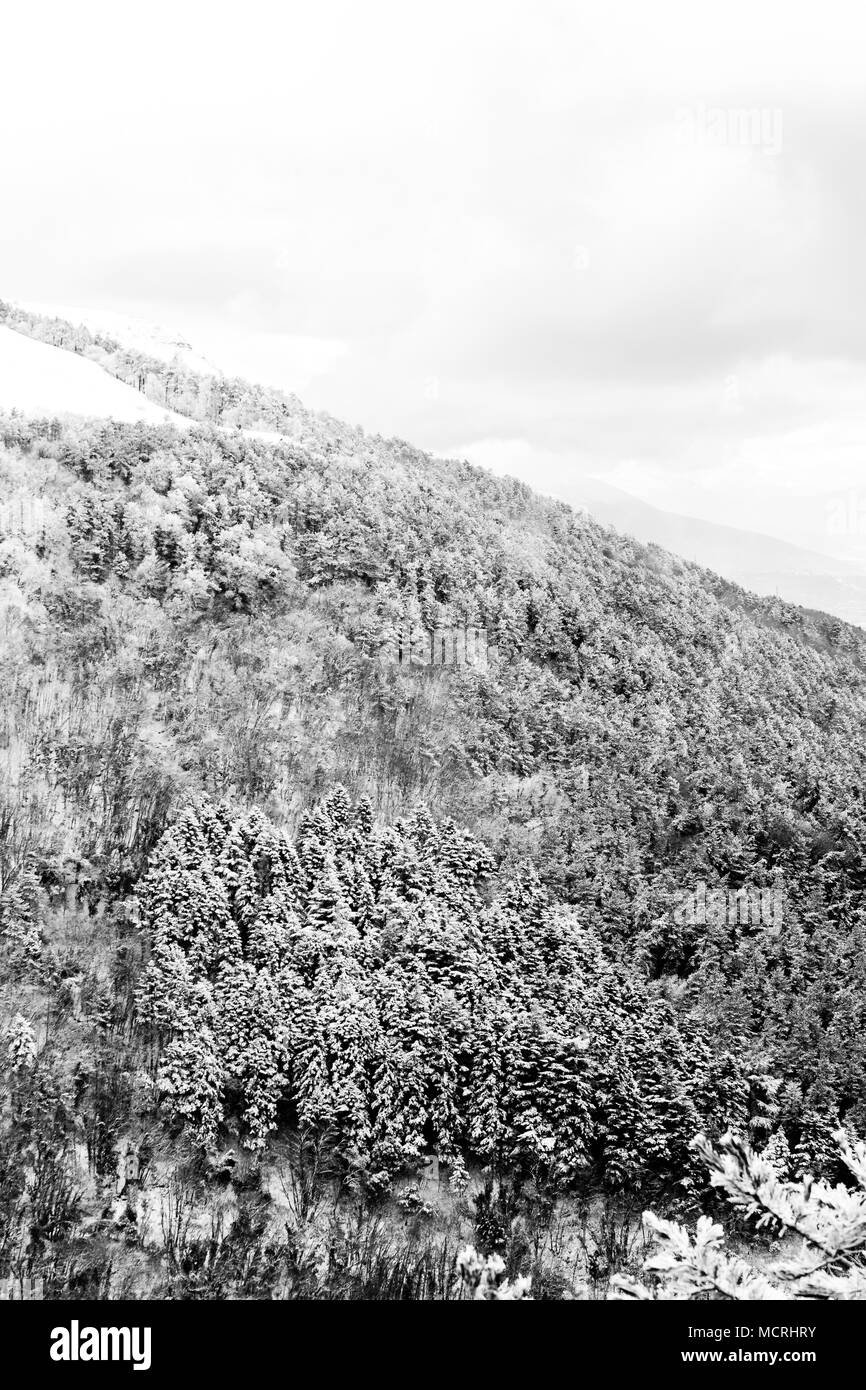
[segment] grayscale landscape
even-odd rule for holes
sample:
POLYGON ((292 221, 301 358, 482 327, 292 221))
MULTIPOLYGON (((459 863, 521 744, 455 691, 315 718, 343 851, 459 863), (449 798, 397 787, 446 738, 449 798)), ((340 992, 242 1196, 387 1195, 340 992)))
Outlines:
MULTIPOLYGON (((865 112, 859 47, 826 17, 816 32, 781 7, 727 6, 709 30, 689 6, 442 6, 424 16, 392 3, 217 12, 152 4, 135 25, 91 3, 8 17, 10 53, 39 53, 39 77, 17 60, 4 72, 0 284, 0 1300, 76 1303, 482 1301, 601 1303, 849 1302, 866 1298, 866 507, 861 161, 865 112)), ((150 1328, 113 1329, 122 1354, 78 1321, 56 1328, 51 1360, 150 1360, 150 1328)))

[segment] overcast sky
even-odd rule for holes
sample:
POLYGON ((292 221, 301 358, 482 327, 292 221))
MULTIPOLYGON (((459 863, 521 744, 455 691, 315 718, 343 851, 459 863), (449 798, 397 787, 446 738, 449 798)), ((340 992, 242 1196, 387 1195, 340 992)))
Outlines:
POLYGON ((866 94, 863 22, 857 4, 653 3, 382 3, 152 3, 132 5, 77 3, 19 5, 4 12, 0 118, 0 297, 108 307, 169 323, 229 368, 299 391, 308 403, 371 429, 544 479, 548 485, 591 472, 661 505, 786 536, 804 528, 810 509, 790 500, 859 488, 866 441, 866 94))

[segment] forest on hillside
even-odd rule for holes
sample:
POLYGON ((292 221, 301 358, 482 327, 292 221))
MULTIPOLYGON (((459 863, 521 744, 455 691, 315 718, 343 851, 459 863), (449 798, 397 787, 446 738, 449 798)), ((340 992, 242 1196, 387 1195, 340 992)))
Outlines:
POLYGON ((0 563, 3 780, 0 822, 0 1262, 56 1296, 317 1297, 599 1296, 642 1267, 644 1205, 665 1219, 761 1246, 736 1195, 749 1172, 779 1211, 807 1174, 820 1186, 851 1179, 866 1126, 865 634, 828 617, 751 595, 698 567, 605 529, 517 483, 316 417, 291 398, 215 378, 193 398, 170 365, 119 359, 116 345, 39 321, 9 323, 94 360, 197 422, 189 428, 0 417, 0 563), (388 658, 388 641, 407 623, 423 630, 483 626, 496 656, 485 667, 419 668, 388 658), (774 913, 739 910, 773 893, 774 913), (699 890, 709 910, 683 911, 699 890))

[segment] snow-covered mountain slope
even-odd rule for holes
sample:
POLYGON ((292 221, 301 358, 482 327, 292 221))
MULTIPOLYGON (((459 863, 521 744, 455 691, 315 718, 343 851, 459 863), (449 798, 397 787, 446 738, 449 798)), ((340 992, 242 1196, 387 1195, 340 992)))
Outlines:
POLYGON ((191 421, 148 400, 140 393, 103 371, 97 364, 77 355, 34 340, 7 328, 0 326, 0 409, 8 411, 15 409, 30 415, 74 415, 99 418, 106 417, 125 422, 174 423, 178 428, 189 429, 191 421))
POLYGON ((768 597, 776 595, 789 603, 832 614, 866 629, 866 565, 801 547, 776 537, 662 510, 598 478, 581 475, 568 476, 531 452, 508 452, 503 460, 497 459, 495 445, 466 450, 471 460, 498 472, 512 473, 534 489, 587 512, 598 521, 643 542, 656 544, 668 551, 699 564, 753 592, 768 597))
MULTIPOLYGON (((484 451, 466 449, 468 457, 496 472, 514 473, 534 488, 591 513, 599 522, 700 564, 754 592, 832 614, 866 628, 866 565, 813 551, 770 536, 663 511, 596 478, 548 476, 533 456, 499 458, 493 445, 484 451)), ((26 414, 73 414, 129 421, 171 422, 186 430, 193 420, 158 405, 111 375, 109 369, 63 348, 55 348, 0 325, 0 409, 17 408, 26 414)), ((195 376, 223 375, 207 359, 197 354, 186 340, 144 320, 100 310, 92 311, 61 305, 28 304, 28 312, 61 319, 110 338, 123 347, 181 367, 195 376)), ((282 436, 276 430, 245 427, 245 435, 275 442, 282 436)))
MULTIPOLYGON (((758 594, 769 596, 776 594, 791 603, 837 615, 847 621, 866 628, 866 569, 848 560, 803 548, 775 537, 664 511, 594 478, 579 478, 559 488, 556 494, 574 506, 582 508, 604 524, 692 560, 758 594)), ((543 490, 543 486, 536 480, 533 485, 543 490)))
POLYGON ((221 369, 210 360, 194 350, 191 344, 181 335, 173 330, 141 318, 105 310, 66 305, 16 301, 20 307, 45 317, 62 319, 85 328, 94 335, 101 335, 114 340, 129 349, 167 363, 176 363, 193 372, 203 375, 223 375, 221 369))

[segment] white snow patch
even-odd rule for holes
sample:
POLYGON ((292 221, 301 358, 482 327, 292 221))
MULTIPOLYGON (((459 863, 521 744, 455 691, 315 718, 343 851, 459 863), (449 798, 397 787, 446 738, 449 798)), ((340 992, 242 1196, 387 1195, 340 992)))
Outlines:
POLYGON ((26 415, 60 415, 71 414, 88 418, 109 418, 122 422, 133 423, 142 421, 157 424, 170 423, 187 430, 193 421, 146 399, 144 395, 105 372, 98 364, 78 355, 29 338, 0 325, 0 409, 7 411, 16 409, 26 415))
POLYGON ((196 374, 222 376, 224 372, 211 361, 195 351, 187 340, 176 331, 135 316, 131 316, 104 309, 95 309, 67 305, 14 301, 18 307, 47 318, 59 318, 86 329, 94 335, 98 334, 113 339, 122 346, 165 362, 179 365, 196 374))

